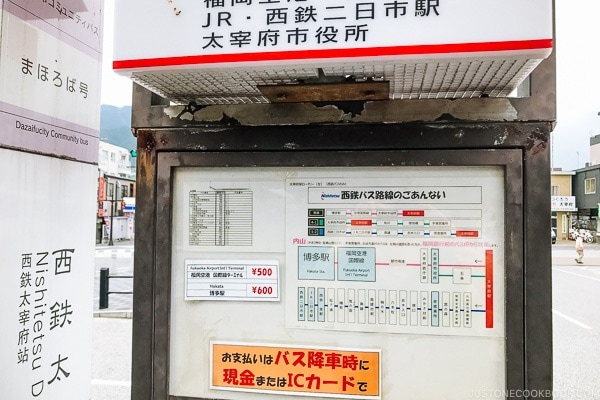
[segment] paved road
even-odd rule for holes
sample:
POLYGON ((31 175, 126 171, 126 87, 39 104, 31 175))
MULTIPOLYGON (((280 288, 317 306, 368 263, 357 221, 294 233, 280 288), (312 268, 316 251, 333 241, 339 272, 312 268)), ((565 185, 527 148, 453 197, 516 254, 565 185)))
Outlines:
MULTIPOLYGON (((576 252, 575 251, 574 241, 560 241, 552 247, 553 261, 553 265, 570 266, 577 265, 575 261, 576 252)), ((583 259, 584 265, 600 265, 600 244, 593 243, 595 244, 584 244, 584 257, 583 259)))
MULTIPOLYGON (((132 295, 122 294, 109 294, 109 308, 104 310, 99 310, 99 281, 101 268, 109 268, 109 275, 122 276, 133 276, 133 245, 131 241, 125 241, 123 242, 115 242, 114 246, 101 245, 96 247, 95 270, 94 295, 94 310, 96 314, 100 312, 104 313, 117 312, 121 313, 127 311, 131 312, 132 308, 132 295)), ((115 292, 132 292, 133 279, 128 278, 113 278, 109 280, 109 290, 115 292)))
POLYGON ((584 265, 577 265, 574 260, 574 242, 568 242, 553 246, 553 304, 554 376, 555 400, 600 400, 600 351, 600 307, 600 245, 594 244, 585 246, 584 265))
MULTIPOLYGON (((600 244, 586 245, 584 265, 577 265, 574 260, 574 242, 560 242, 552 246, 553 256, 553 287, 554 393, 554 400, 600 400, 600 306, 600 244)), ((98 312, 98 289, 96 284, 95 303, 93 364, 92 368, 92 400, 130 400, 131 318, 102 318, 99 316, 114 315, 131 317, 131 296, 125 295, 111 295, 108 312, 98 312)), ((133 248, 131 244, 123 243, 110 248, 104 246, 97 248, 96 259, 97 277, 101 267, 110 267, 113 274, 132 274, 133 256, 133 248)), ((130 290, 129 281, 111 284, 111 290, 130 290)))

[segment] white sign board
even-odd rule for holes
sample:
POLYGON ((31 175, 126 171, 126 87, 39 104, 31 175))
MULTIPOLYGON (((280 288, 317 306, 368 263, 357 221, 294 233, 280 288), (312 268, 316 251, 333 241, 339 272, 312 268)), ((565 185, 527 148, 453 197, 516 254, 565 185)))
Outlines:
POLYGON ((221 260, 186 260, 186 289, 185 296, 186 300, 224 300, 247 301, 279 301, 279 267, 277 261, 251 261, 245 262, 221 260))
POLYGON ((0 255, 0 309, 4 317, 0 337, 0 399, 90 399, 94 246, 98 156, 102 4, 101 0, 47 1, 3 0, 0 21, 0 151, 0 219, 2 223, 0 255))
POLYGON ((153 68, 161 69, 185 66, 201 67, 215 65, 280 65, 319 60, 326 63, 349 61, 356 63, 363 61, 447 57, 451 54, 471 55, 482 53, 526 52, 543 58, 549 54, 552 46, 552 2, 545 0, 441 0, 433 1, 341 0, 333 1, 311 0, 244 0, 210 1, 182 0, 164 1, 129 0, 117 2, 115 6, 115 39, 114 69, 123 71, 153 68))
POLYGON ((551 212, 572 212, 577 211, 576 200, 575 196, 551 196, 551 212))
POLYGON ((2 83, 0 94, 0 144, 8 147, 95 163, 98 159, 99 125, 99 113, 102 29, 101 0, 83 0, 75 2, 7 0, 3 1, 0 50, 0 79, 2 83))
POLYGON ((296 288, 297 298, 287 297, 287 323, 293 327, 349 331, 407 333, 500 337, 504 336, 503 291, 503 230, 493 224, 502 218, 502 204, 495 204, 502 198, 502 174, 487 173, 480 178, 443 175, 396 178, 313 178, 288 180, 286 192, 286 214, 287 232, 286 265, 297 271, 286 275, 288 288, 296 288))
MULTIPOLYGON (((410 398, 439 398, 463 400, 479 390, 505 389, 504 175, 502 167, 423 167, 257 168, 178 168, 174 174, 169 395, 196 398, 220 398, 219 390, 242 390, 235 397, 243 400, 255 398, 251 392, 263 390, 261 377, 245 376, 261 368, 226 362, 228 350, 221 353, 228 379, 221 373, 210 377, 211 340, 246 343, 257 359, 266 354, 262 348, 253 348, 249 344, 268 343, 281 348, 274 353, 282 357, 289 343, 308 347, 347 348, 357 347, 381 353, 381 393, 410 398), (261 265, 268 259, 279 265, 280 301, 256 302, 241 298, 236 301, 211 301, 219 298, 190 301, 188 289, 193 265, 204 275, 210 267, 261 265), (424 375, 435 377, 436 385, 422 385, 424 375), (246 374, 233 380, 234 371, 246 374)), ((316 367, 311 371, 317 378, 323 372, 316 367)))
POLYGON ((0 149, 0 217, 3 228, 0 232, 0 270, 2 277, 0 284, 0 308, 3 318, 0 340, 1 399, 39 399, 52 400, 90 399, 92 315, 93 287, 95 200, 96 167, 63 160, 4 149, 0 149))

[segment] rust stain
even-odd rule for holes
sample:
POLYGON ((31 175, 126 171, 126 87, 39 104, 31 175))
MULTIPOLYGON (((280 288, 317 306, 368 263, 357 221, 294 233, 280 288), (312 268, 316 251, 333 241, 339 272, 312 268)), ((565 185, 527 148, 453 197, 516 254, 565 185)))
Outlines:
POLYGON ((160 136, 159 141, 162 146, 164 146, 168 144, 169 142, 168 137, 164 134, 160 136))
POLYGON ((151 153, 156 147, 156 143, 154 137, 150 131, 142 130, 137 130, 138 145, 138 149, 147 153, 151 153))
POLYGON ((138 181, 138 185, 144 185, 148 187, 152 186, 153 177, 152 158, 152 154, 155 148, 154 136, 150 130, 139 129, 137 132, 138 162, 137 160, 138 173, 136 179, 138 181))
POLYGON ((525 146, 526 150, 534 155, 536 155, 546 150, 548 138, 544 133, 538 130, 534 130, 536 131, 531 132, 527 139, 525 146))

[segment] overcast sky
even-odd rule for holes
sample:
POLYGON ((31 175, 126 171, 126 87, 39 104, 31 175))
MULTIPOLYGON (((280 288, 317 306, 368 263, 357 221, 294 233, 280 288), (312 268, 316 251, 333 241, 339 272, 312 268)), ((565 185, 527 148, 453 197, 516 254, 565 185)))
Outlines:
POLYGON ((113 42, 114 36, 113 28, 114 0, 104 0, 104 26, 103 49, 102 88, 101 86, 101 104, 106 104, 120 107, 124 106, 131 105, 132 83, 129 79, 118 75, 112 70, 113 48, 113 42))
POLYGON ((553 167, 561 167, 566 170, 581 168, 589 161, 589 145, 590 137, 600 134, 600 86, 599 82, 600 72, 600 1, 596 0, 556 0, 556 23, 557 37, 556 41, 557 61, 557 126, 553 133, 553 167))
MULTIPOLYGON (((589 161, 589 138, 600 133, 600 72, 600 0, 555 0, 556 10, 557 92, 557 125, 552 135, 552 166, 569 170, 583 167, 589 161)), ((105 22, 103 76, 101 102, 108 105, 121 106, 131 105, 131 81, 127 78, 121 77, 112 71, 113 36, 112 21, 114 10, 114 0, 105 0, 104 10, 105 22)))

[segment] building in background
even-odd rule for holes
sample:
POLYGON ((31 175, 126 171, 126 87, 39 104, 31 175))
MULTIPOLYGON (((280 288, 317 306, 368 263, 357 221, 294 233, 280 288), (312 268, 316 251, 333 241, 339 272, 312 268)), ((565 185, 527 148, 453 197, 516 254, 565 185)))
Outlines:
POLYGON ((98 163, 98 167, 101 173, 127 179, 135 180, 135 164, 134 159, 131 155, 130 150, 106 142, 100 141, 99 146, 98 163))
POLYGON ((135 190, 135 165, 130 150, 101 141, 99 148, 98 177, 98 200, 96 234, 96 242, 112 244, 116 241, 134 238, 135 190))
POLYGON ((600 165, 600 135, 597 135, 590 138, 590 159, 589 166, 598 165, 600 165))
POLYGON ((576 199, 576 205, 577 211, 573 215, 571 223, 572 227, 587 229, 597 236, 599 227, 597 221, 600 214, 600 193, 598 187, 600 180, 600 134, 590 138, 590 161, 585 163, 585 167, 575 170, 572 186, 572 192, 576 199))
POLYGON ((599 210, 600 197, 600 193, 597 186, 600 181, 600 165, 589 165, 589 162, 585 167, 575 171, 575 177, 573 183, 573 193, 576 197, 576 203, 577 209, 576 218, 573 219, 573 226, 577 228, 582 228, 597 231, 597 222, 599 210))
POLYGON ((564 240, 568 239, 569 229, 572 225, 572 217, 573 213, 577 212, 576 202, 576 198, 572 193, 572 179, 575 174, 573 171, 563 171, 559 168, 551 170, 551 201, 552 223, 552 228, 555 232, 558 240, 564 240))

